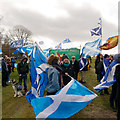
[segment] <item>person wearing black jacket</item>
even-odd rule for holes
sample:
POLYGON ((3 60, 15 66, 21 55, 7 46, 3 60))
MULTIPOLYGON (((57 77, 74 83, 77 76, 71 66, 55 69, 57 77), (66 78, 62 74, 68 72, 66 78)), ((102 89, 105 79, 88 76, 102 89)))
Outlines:
POLYGON ((26 93, 27 91, 27 75, 29 71, 29 67, 27 63, 27 58, 26 57, 22 59, 20 63, 18 63, 17 68, 17 69, 19 76, 19 84, 22 85, 22 79, 24 79, 24 89, 26 93))
POLYGON ((7 83, 8 77, 8 68, 6 60, 7 60, 7 56, 5 54, 4 59, 3 57, 1 64, 2 62, 2 86, 5 87, 7 86, 6 81, 7 83))
POLYGON ((73 76, 72 77, 77 80, 77 76, 80 68, 79 66, 79 62, 76 60, 75 56, 72 56, 71 59, 70 64, 73 72, 73 76))
MULTIPOLYGON (((117 101, 117 120, 120 120, 120 65, 117 65, 115 71, 115 76, 117 83, 117 97, 116 95, 117 101)), ((115 58, 114 59, 118 62, 120 62, 120 54, 116 54, 115 58), (115 59, 117 56, 118 59, 117 60, 115 59)))
POLYGON ((63 84, 66 85, 72 80, 70 79, 72 78, 68 77, 68 75, 73 76, 73 72, 71 67, 69 59, 67 55, 63 55, 62 59, 63 61, 63 63, 61 65, 62 70, 63 84))

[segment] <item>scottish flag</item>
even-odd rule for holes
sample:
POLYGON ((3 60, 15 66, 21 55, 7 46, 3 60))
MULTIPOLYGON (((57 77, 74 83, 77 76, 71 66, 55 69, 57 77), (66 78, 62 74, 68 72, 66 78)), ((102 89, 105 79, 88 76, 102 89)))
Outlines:
POLYGON ((64 45, 64 43, 68 43, 72 41, 68 40, 70 39, 68 38, 64 40, 63 43, 64 45))
POLYGON ((81 59, 79 65, 80 63, 80 71, 84 69, 88 64, 88 60, 85 58, 83 58, 81 59))
POLYGON ((44 97, 33 99, 31 103, 34 109, 35 115, 37 119, 42 118, 46 119, 49 118, 53 119, 55 118, 62 119, 67 118, 73 115, 81 110, 91 102, 97 95, 88 89, 80 83, 72 78, 72 80, 65 86, 59 91, 58 92, 56 95, 52 95, 44 97))
POLYGON ((117 65, 120 65, 120 63, 119 63, 114 60, 109 66, 107 71, 102 79, 99 84, 95 87, 93 88, 97 91, 100 91, 106 88, 107 88, 112 85, 116 82, 115 75, 115 70, 117 65))
POLYGON ((100 17, 99 20, 98 24, 101 26, 102 24, 102 19, 100 17))
POLYGON ((12 54, 19 53, 25 53, 25 51, 20 47, 16 49, 12 54))
POLYGON ((23 45, 23 40, 19 40, 15 41, 11 42, 10 48, 11 47, 12 48, 16 48, 24 46, 23 45))
POLYGON ((91 30, 91 36, 96 35, 97 36, 101 36, 102 34, 102 28, 100 27, 98 27, 91 30))
POLYGON ((30 91, 28 93, 26 97, 29 103, 31 103, 31 100, 35 98, 43 97, 45 88, 46 88, 47 80, 47 70, 48 66, 47 63, 47 59, 44 54, 42 50, 36 45, 36 47, 35 45, 31 55, 31 66, 30 70, 31 78, 31 82, 32 86, 30 91))
POLYGON ((110 63, 110 59, 108 59, 104 58, 103 60, 103 64, 104 68, 103 71, 103 76, 105 74, 107 70, 110 63))
POLYGON ((59 43, 60 44, 54 47, 57 49, 62 49, 62 43, 59 43))
POLYGON ((82 49, 82 54, 84 58, 89 58, 87 57, 92 56, 100 54, 101 52, 100 45, 101 47, 101 39, 99 39, 93 42, 90 42, 86 43, 84 47, 82 49))
POLYGON ((34 46, 28 46, 26 50, 28 56, 30 56, 33 50, 34 46))
POLYGON ((47 48, 49 49, 44 49, 43 51, 46 56, 48 57, 49 55, 49 50, 52 48, 47 48))

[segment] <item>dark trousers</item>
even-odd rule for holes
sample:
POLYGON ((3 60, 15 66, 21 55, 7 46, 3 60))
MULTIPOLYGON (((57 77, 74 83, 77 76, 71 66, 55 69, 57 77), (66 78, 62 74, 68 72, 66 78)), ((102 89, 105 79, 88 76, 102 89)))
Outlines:
POLYGON ((117 101, 116 97, 117 91, 117 83, 114 83, 112 86, 112 91, 110 97, 110 107, 115 108, 117 108, 117 101), (114 105, 115 102, 115 107, 114 105))
POLYGON ((117 88, 117 120, 120 120, 120 85, 118 85, 117 88))
POLYGON ((2 85, 3 87, 7 85, 6 83, 8 79, 8 73, 6 72, 2 72, 2 85))
POLYGON ((22 85, 22 79, 24 79, 24 90, 27 90, 27 74, 21 74, 23 75, 19 76, 19 84, 22 85))

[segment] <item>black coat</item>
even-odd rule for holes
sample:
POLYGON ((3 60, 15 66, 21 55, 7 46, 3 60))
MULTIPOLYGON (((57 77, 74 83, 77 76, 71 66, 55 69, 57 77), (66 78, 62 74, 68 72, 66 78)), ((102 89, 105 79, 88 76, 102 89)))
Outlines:
POLYGON ((62 72, 63 81, 64 85, 67 85, 71 80, 72 79, 64 74, 67 73, 71 76, 73 76, 73 73, 70 63, 68 67, 67 67, 63 64, 61 64, 62 72))
POLYGON ((19 64, 18 62, 17 68, 18 74, 25 74, 29 72, 29 67, 27 63, 25 61, 24 65, 22 60, 19 64))
POLYGON ((79 63, 76 59, 73 65, 72 63, 72 59, 70 62, 71 66, 71 69, 76 73, 78 73, 80 68, 79 63))

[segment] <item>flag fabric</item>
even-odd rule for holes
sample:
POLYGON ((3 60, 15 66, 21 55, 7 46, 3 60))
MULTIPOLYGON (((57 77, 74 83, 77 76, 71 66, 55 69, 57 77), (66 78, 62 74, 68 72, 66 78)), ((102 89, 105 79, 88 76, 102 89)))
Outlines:
POLYGON ((90 42, 86 43, 84 47, 82 48, 82 52, 83 58, 89 58, 87 57, 92 56, 100 54, 101 52, 100 45, 101 47, 101 39, 99 39, 93 42, 90 42))
POLYGON ((98 27, 91 30, 91 36, 96 35, 97 36, 101 36, 102 34, 102 28, 100 27, 98 27))
POLYGON ((28 56, 30 56, 33 50, 34 46, 28 46, 26 50, 28 56))
POLYGON ((49 50, 52 48, 47 48, 49 49, 44 49, 43 51, 46 56, 48 57, 49 55, 49 50))
POLYGON ((43 97, 45 88, 46 88, 47 80, 47 69, 48 67, 47 62, 47 58, 44 54, 42 50, 36 45, 37 46, 34 46, 31 56, 31 62, 30 66, 31 64, 30 72, 31 78, 31 82, 32 86, 31 89, 26 96, 27 99, 30 104, 31 102, 31 100, 37 97, 37 98, 39 97, 43 97))
POLYGON ((70 39, 68 38, 66 39, 61 43, 65 44, 63 43, 68 43, 72 41, 68 40, 70 39))
POLYGON ((100 45, 100 49, 107 50, 111 49, 117 46, 118 44, 118 36, 113 36, 115 37, 109 37, 106 42, 106 43, 101 46, 100 45))
POLYGON ((37 119, 43 118, 45 119, 49 118, 54 119, 54 118, 61 119, 67 118, 73 115, 81 110, 91 102, 97 95, 88 89, 80 83, 74 79, 72 77, 72 80, 65 86, 59 91, 55 94, 57 95, 51 95, 39 98, 33 99, 31 103, 34 109, 35 115, 37 119))
POLYGON ((103 71, 103 75, 105 75, 106 71, 107 71, 108 67, 110 64, 110 59, 108 59, 104 58, 103 61, 103 67, 104 67, 103 71))
POLYGON ((97 91, 100 91, 106 88, 107 88, 112 85, 116 82, 115 75, 115 70, 117 65, 120 65, 120 63, 119 63, 114 60, 109 66, 107 71, 102 79, 99 84, 95 87, 93 88, 97 91))
POLYGON ((1 48, 0 50, 0 54, 2 54, 1 48))
POLYGON ((16 48, 24 46, 23 45, 23 40, 19 40, 15 41, 11 42, 10 48, 11 47, 12 48, 16 48))
POLYGON ((88 64, 88 60, 85 58, 83 58, 81 59, 79 65, 80 63, 80 71, 84 69, 88 64))
POLYGON ((57 49, 62 49, 62 43, 59 43, 60 44, 54 47, 57 49))
POLYGON ((20 47, 16 49, 12 54, 19 53, 25 53, 25 51, 21 48, 23 47, 20 47))

